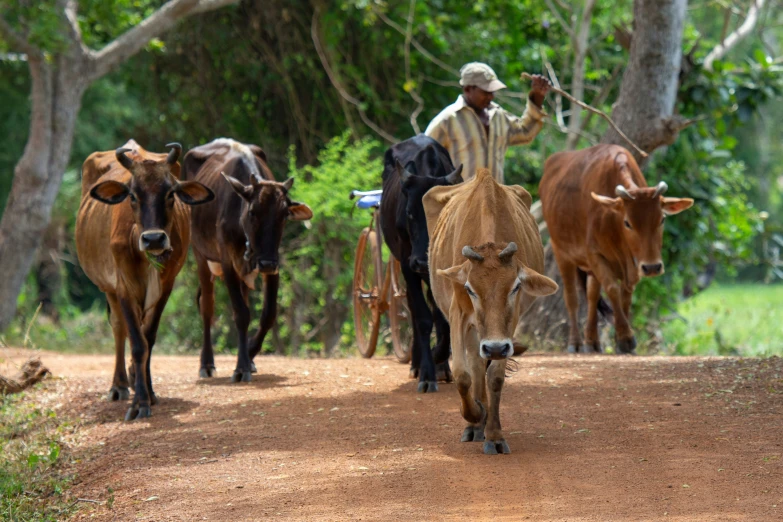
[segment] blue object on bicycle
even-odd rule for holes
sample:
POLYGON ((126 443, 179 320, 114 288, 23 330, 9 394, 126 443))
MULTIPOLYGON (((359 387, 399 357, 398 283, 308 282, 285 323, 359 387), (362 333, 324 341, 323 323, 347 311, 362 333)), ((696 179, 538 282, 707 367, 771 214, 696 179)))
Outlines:
POLYGON ((361 209, 365 209, 376 208, 380 206, 381 198, 381 194, 374 194, 361 197, 357 202, 356 206, 361 209))

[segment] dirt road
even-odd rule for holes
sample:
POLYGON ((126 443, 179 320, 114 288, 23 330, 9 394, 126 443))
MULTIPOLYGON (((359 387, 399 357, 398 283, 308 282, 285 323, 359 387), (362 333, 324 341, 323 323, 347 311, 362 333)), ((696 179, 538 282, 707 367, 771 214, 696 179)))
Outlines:
POLYGON ((385 358, 321 360, 262 358, 251 384, 229 384, 234 357, 218 357, 219 378, 199 381, 197 357, 153 357, 154 388, 161 399, 148 422, 122 423, 127 404, 106 402, 114 357, 65 355, 43 352, 42 358, 57 377, 32 396, 57 408, 60 415, 81 420, 69 451, 77 460, 73 496, 111 502, 85 505, 75 518, 103 520, 395 520, 490 519, 575 521, 702 520, 783 520, 783 361, 776 357, 768 360, 696 358, 527 355, 520 358, 520 371, 506 381, 500 414, 511 455, 484 456, 481 443, 459 443, 462 426, 455 386, 443 385, 439 394, 419 395, 404 366, 385 358))

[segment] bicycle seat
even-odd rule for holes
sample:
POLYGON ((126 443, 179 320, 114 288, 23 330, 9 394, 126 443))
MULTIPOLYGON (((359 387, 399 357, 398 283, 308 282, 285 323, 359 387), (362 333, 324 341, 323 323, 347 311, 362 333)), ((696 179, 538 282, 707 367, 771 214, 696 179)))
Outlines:
POLYGON ((361 197, 356 204, 357 207, 362 209, 379 208, 382 194, 382 190, 362 191, 355 190, 351 192, 350 197, 352 199, 357 196, 361 197))

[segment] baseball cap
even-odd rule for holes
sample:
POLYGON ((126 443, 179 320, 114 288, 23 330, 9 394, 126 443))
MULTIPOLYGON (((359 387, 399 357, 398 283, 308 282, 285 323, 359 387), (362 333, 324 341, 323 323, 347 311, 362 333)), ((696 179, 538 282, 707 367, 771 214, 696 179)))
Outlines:
POLYGON ((494 92, 507 87, 504 83, 500 81, 492 68, 485 63, 477 62, 471 62, 463 66, 460 70, 460 80, 459 82, 461 86, 475 86, 487 92, 494 92))

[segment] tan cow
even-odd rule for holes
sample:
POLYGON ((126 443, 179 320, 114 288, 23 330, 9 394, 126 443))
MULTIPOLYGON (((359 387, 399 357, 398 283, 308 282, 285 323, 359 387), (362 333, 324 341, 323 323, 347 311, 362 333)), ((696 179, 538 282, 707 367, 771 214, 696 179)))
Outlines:
POLYGON ((663 197, 668 185, 662 181, 655 187, 647 187, 646 181, 632 155, 625 148, 615 145, 601 144, 582 150, 555 153, 547 159, 539 189, 544 219, 548 225, 553 251, 563 279, 564 295, 569 317, 570 328, 567 348, 568 352, 600 352, 597 324, 597 308, 602 287, 613 306, 616 335, 615 353, 633 353, 636 341, 630 326, 630 309, 633 290, 641 278, 660 275, 665 271, 661 255, 665 217, 682 212, 693 205, 694 199, 663 197), (585 280, 588 310, 584 345, 582 343, 577 316, 578 308, 577 284, 580 279, 585 280))
POLYGON ((109 395, 110 400, 128 399, 130 394, 124 359, 125 338, 130 337, 133 366, 135 396, 125 418, 131 420, 151 416, 150 406, 157 402, 150 377, 150 357, 162 312, 171 293, 176 276, 184 264, 190 239, 190 214, 188 206, 206 203, 214 198, 212 191, 195 181, 179 182, 180 167, 177 161, 181 148, 180 144, 170 143, 171 151, 168 155, 148 152, 132 140, 115 151, 92 153, 82 167, 82 196, 75 230, 78 259, 84 272, 106 295, 115 343, 115 368, 113 382, 109 395))
POLYGON ((426 194, 423 200, 430 237, 429 258, 433 294, 438 307, 446 313, 450 326, 454 376, 461 398, 461 414, 469 423, 462 435, 462 441, 484 441, 484 454, 511 453, 503 437, 499 417, 500 394, 504 383, 507 358, 513 354, 513 335, 521 315, 537 297, 554 293, 558 287, 552 280, 538 273, 545 268, 542 243, 535 220, 530 213, 531 195, 521 187, 498 184, 487 169, 479 169, 474 179, 460 185, 435 187, 426 194))

